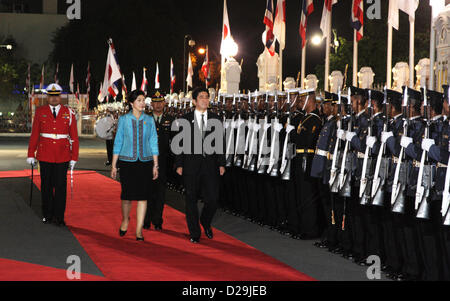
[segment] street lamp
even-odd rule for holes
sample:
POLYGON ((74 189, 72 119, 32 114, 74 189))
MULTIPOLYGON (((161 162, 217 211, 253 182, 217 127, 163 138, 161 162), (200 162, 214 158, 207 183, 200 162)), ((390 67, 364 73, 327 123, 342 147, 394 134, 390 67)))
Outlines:
POLYGON ((1 48, 6 48, 8 50, 12 50, 13 46, 9 44, 7 45, 0 45, 1 48))
POLYGON ((206 52, 205 48, 201 47, 203 48, 199 48, 198 51, 198 52, 200 55, 204 55, 206 52))
POLYGON ((227 37, 223 42, 221 52, 226 58, 233 57, 237 55, 238 51, 238 46, 232 37, 227 37))
POLYGON ((318 34, 316 34, 316 36, 315 34, 311 40, 312 44, 316 46, 319 46, 320 45, 322 41, 322 37, 318 34))
POLYGON ((183 40, 184 44, 183 48, 184 48, 183 67, 183 90, 185 93, 186 89, 186 41, 188 38, 188 44, 190 47, 194 47, 195 46, 195 42, 190 35, 185 35, 183 40))

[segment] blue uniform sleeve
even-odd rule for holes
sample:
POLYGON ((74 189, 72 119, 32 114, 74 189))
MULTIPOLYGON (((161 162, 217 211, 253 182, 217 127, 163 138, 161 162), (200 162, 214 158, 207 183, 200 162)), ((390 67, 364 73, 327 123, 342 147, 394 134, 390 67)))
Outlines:
POLYGON ((417 158, 419 158, 422 156, 422 152, 421 148, 419 148, 417 144, 413 143, 411 143, 405 150, 405 154, 411 158, 417 160, 421 160, 417 158))
POLYGON ((397 151, 396 144, 396 139, 393 137, 389 137, 386 142, 386 145, 392 154, 397 157, 399 156, 399 152, 397 151))
POLYGON ((123 145, 124 135, 125 117, 123 116, 121 116, 118 121, 118 128, 115 137, 113 150, 113 154, 115 155, 119 155, 121 151, 123 145))
POLYGON ((159 155, 158 142, 158 138, 156 129, 155 122, 153 118, 151 118, 150 127, 150 146, 152 154, 153 155, 159 155))

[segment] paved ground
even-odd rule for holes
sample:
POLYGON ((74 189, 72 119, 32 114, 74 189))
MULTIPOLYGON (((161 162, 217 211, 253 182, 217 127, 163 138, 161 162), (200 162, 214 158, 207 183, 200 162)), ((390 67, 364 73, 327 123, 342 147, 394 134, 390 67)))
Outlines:
MULTIPOLYGON (((213 226, 230 235, 248 244, 306 274, 319 280, 344 281, 361 281, 368 280, 366 276, 367 267, 361 267, 339 256, 313 246, 313 241, 303 241, 295 240, 237 217, 225 213, 219 209, 213 222, 213 226)), ((21 170, 29 168, 26 163, 28 137, 8 137, 0 136, 0 171, 7 170, 21 170)), ((75 169, 84 169, 95 170, 105 175, 109 175, 109 169, 104 166, 106 159, 105 141, 98 139, 80 138, 80 160, 75 169)), ((184 205, 182 196, 175 192, 167 191, 167 204, 184 213, 184 205)), ((386 280, 383 275, 381 280, 386 280)), ((29 190, 28 185, 25 190, 29 190)))

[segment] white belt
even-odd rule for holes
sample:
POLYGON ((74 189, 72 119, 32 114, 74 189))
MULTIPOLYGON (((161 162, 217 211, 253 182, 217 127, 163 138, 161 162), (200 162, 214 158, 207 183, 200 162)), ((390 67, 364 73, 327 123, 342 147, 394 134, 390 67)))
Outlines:
POLYGON ((40 136, 45 138, 56 139, 56 140, 59 139, 68 139, 69 137, 69 135, 55 134, 53 134, 41 133, 40 136))
POLYGON ((357 152, 357 158, 360 159, 364 159, 365 158, 365 154, 360 152, 357 152))
POLYGON ((316 150, 316 154, 320 156, 327 157, 328 157, 328 152, 323 150, 317 149, 316 150))

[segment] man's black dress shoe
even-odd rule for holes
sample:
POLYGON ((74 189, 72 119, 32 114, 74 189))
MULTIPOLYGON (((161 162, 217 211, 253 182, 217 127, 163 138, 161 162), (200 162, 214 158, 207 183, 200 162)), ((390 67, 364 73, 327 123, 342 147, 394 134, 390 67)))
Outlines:
POLYGON ((44 224, 50 224, 52 222, 51 218, 43 218, 42 221, 44 224))
POLYGON ((162 225, 156 225, 154 226, 155 230, 160 231, 162 231, 162 225))
POLYGON ((348 252, 346 252, 344 251, 342 255, 343 258, 344 256, 344 258, 349 260, 353 260, 354 257, 352 253, 348 252))
POLYGON ((192 238, 191 236, 190 241, 190 242, 195 244, 199 243, 199 238, 192 238))
POLYGON ((329 251, 334 254, 343 254, 343 250, 344 252, 343 248, 338 246, 339 247, 329 248, 328 252, 329 251))
POLYGON ((213 237, 213 232, 211 228, 212 227, 205 227, 203 226, 205 234, 207 238, 212 239, 213 237))
POLYGON ((150 229, 150 224, 144 224, 143 227, 143 229, 148 230, 150 229))

